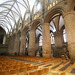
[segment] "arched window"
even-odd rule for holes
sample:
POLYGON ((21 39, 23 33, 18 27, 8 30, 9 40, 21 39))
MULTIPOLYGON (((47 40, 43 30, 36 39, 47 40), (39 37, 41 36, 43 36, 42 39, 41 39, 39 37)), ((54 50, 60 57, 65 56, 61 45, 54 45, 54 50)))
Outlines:
POLYGON ((54 34, 52 32, 50 33, 51 39, 51 44, 55 44, 54 34))
POLYGON ((67 42, 66 36, 66 32, 64 28, 63 33, 64 44, 66 42, 67 42))
POLYGON ((39 0, 35 3, 34 8, 34 14, 39 11, 42 7, 40 1, 39 0))
POLYGON ((40 36, 39 39, 39 46, 42 46, 42 36, 40 36))

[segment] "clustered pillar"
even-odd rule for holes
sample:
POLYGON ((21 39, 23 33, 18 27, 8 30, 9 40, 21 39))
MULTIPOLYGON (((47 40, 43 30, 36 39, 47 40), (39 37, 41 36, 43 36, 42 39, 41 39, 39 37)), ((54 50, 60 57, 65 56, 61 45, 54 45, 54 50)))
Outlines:
POLYGON ((75 61, 75 11, 73 11, 66 13, 64 16, 65 26, 67 35, 68 47, 69 52, 71 60, 75 61))

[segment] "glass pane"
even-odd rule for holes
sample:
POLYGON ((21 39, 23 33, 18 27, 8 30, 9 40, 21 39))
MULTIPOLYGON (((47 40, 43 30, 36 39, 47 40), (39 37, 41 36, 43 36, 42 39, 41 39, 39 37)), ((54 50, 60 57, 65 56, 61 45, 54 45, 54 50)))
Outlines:
POLYGON ((64 20, 62 16, 60 16, 59 25, 59 29, 61 29, 61 28, 64 24, 64 20))
POLYGON ((51 21, 50 24, 53 28, 53 32, 57 31, 56 30, 54 23, 51 21))

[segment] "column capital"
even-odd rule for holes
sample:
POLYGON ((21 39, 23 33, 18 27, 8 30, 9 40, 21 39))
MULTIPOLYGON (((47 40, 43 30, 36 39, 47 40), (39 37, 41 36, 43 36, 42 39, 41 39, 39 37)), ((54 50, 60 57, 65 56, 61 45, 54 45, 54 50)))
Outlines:
POLYGON ((35 32, 37 30, 35 29, 30 29, 30 32, 35 32))
POLYGON ((49 25, 51 24, 47 22, 43 22, 42 26, 45 25, 49 25))
POLYGON ((75 11, 70 11, 65 13, 64 12, 63 17, 65 17, 66 15, 73 14, 75 15, 75 11))

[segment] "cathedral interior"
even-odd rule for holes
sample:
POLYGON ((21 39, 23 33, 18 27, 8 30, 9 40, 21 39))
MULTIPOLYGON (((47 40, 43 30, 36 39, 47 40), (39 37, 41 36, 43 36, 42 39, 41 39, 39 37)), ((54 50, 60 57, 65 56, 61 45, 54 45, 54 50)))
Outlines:
POLYGON ((0 75, 75 75, 75 36, 75 0, 30 0, 0 0, 0 75))

